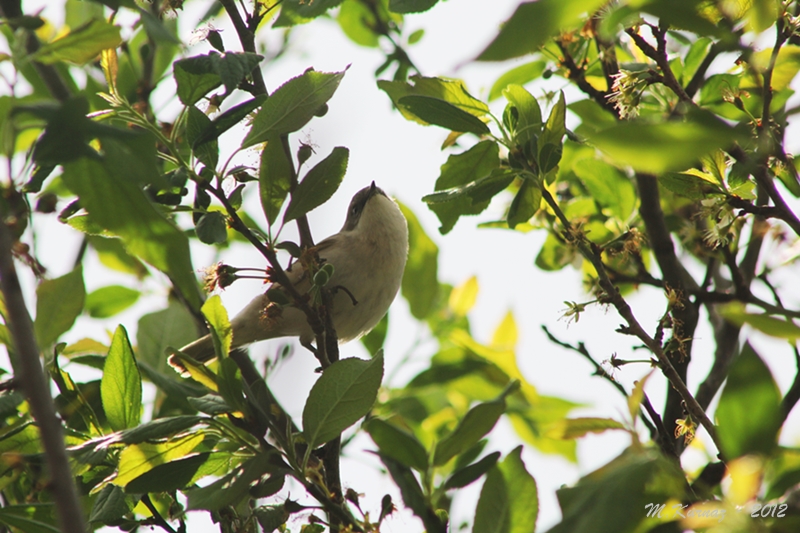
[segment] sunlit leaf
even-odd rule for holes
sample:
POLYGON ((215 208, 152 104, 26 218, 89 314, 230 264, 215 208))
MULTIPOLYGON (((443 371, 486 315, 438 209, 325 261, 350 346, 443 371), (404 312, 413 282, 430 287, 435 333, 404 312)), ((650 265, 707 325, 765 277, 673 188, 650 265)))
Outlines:
POLYGON ((494 100, 502 95, 504 90, 511 84, 522 86, 542 75, 547 64, 544 60, 537 60, 516 67, 508 71, 498 78, 489 91, 488 101, 494 100))
POLYGON ((478 290, 478 282, 476 276, 472 276, 460 286, 453 288, 450 294, 448 305, 452 312, 458 316, 466 316, 475 303, 477 298, 478 290))
POLYGON ((613 419, 584 417, 584 418, 563 419, 549 426, 547 432, 547 436, 551 438, 570 439, 580 438, 590 433, 602 433, 608 430, 613 430, 626 429, 623 424, 613 419))
POLYGON ((715 413, 717 421, 717 431, 725 456, 731 459, 750 453, 770 454, 777 445, 777 435, 782 422, 780 407, 781 396, 773 377, 761 358, 749 344, 745 344, 739 356, 734 362, 720 397, 720 401, 715 413))
POLYGON ((118 285, 110 285, 96 290, 86 296, 85 309, 94 318, 108 318, 126 309, 135 303, 140 296, 140 292, 130 288, 118 285))
POLYGON ((482 488, 476 509, 473 532, 522 533, 534 531, 539 509, 538 491, 534 478, 529 474, 521 457, 522 447, 520 446, 510 452, 505 459, 490 470, 482 488))
POLYGON ((553 35, 578 24, 587 14, 591 15, 598 8, 605 4, 605 0, 537 0, 539 1, 522 3, 502 26, 500 32, 494 39, 477 57, 477 61, 500 61, 524 55, 535 51, 553 35))
POLYGON ((59 336, 70 329, 83 309, 85 300, 85 290, 84 286, 82 268, 78 267, 70 273, 55 279, 42 281, 37 288, 36 318, 34 322, 34 330, 37 342, 41 348, 45 348, 57 340, 59 336))
POLYGON ((121 43, 120 28, 100 19, 93 19, 83 26, 76 28, 57 40, 43 45, 32 55, 31 59, 47 65, 61 61, 66 61, 80 65, 84 64, 96 58, 102 50, 118 47, 121 43))
POLYGON ((109 425, 115 430, 121 430, 134 427, 139 424, 142 411, 142 381, 126 331, 123 326, 119 326, 114 335, 105 363, 100 388, 103 406, 109 425))
POLYGON ((403 204, 398 204, 408 223, 409 235, 409 255, 405 268, 401 287, 403 297, 408 301, 411 314, 418 319, 425 319, 432 310, 437 299, 439 290, 438 273, 438 247, 425 232, 414 213, 403 204))
POLYGON ((589 135, 589 140, 619 164, 628 165, 638 171, 659 174, 669 171, 685 170, 703 156, 715 150, 728 147, 738 136, 737 130, 717 119, 706 115, 702 115, 689 122, 673 122, 649 123, 642 121, 627 121, 601 131, 589 135))

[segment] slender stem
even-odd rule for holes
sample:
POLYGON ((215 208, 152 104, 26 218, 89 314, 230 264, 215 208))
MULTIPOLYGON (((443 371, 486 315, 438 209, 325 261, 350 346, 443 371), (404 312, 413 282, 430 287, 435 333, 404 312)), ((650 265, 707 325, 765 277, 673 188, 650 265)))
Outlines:
POLYGON ((47 380, 42 367, 30 317, 23 296, 12 255, 13 238, 5 223, 0 223, 0 282, 7 311, 7 325, 11 334, 16 354, 15 373, 26 395, 32 416, 36 420, 41 436, 50 475, 50 479, 47 486, 52 494, 63 533, 85 533, 87 529, 66 451, 62 428, 63 423, 57 416, 47 380))
POLYGON ((151 513, 153 518, 153 522, 164 530, 170 533, 177 533, 175 529, 171 527, 161 515, 158 510, 152 502, 148 494, 144 494, 141 501, 147 508, 151 513))

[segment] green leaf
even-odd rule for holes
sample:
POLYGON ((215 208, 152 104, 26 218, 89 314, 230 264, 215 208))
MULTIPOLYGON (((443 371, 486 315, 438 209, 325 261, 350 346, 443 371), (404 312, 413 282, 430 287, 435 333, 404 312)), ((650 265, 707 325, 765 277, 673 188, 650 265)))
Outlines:
POLYGON ((477 143, 465 152, 450 155, 445 163, 441 166, 440 175, 436 182, 434 190, 441 191, 465 185, 474 182, 491 174, 491 172, 500 166, 499 150, 497 142, 490 140, 484 140, 477 143))
POLYGON ((379 455, 382 462, 386 467, 395 484, 400 490, 404 504, 416 515, 422 520, 426 533, 447 533, 448 529, 446 525, 432 509, 428 505, 419 483, 410 468, 391 458, 383 455, 379 455))
POLYGON ((210 91, 223 83, 227 93, 232 92, 246 76, 248 76, 263 58, 263 56, 248 52, 226 52, 221 54, 214 52, 204 55, 199 55, 177 61, 173 64, 173 75, 176 81, 178 98, 185 106, 192 106, 210 91))
POLYGON ((525 179, 510 205, 507 220, 509 228, 513 229, 518 225, 526 222, 532 218, 540 208, 542 197, 541 187, 532 179, 525 179))
POLYGON ((675 194, 696 200, 701 200, 714 193, 720 194, 724 193, 719 187, 701 178, 695 174, 686 172, 668 172, 658 176, 658 182, 667 189, 675 194))
POLYGON ((439 0, 389 0, 389 9, 391 12, 403 14, 416 13, 427 11, 433 7, 439 0))
POLYGON ((787 340, 793 343, 800 339, 800 327, 790 320, 771 316, 765 313, 747 313, 744 305, 740 303, 732 303, 720 307, 720 314, 728 321, 739 326, 747 324, 760 331, 770 336, 787 340))
POLYGON ((64 333, 70 329, 83 309, 85 300, 85 291, 82 272, 83 268, 79 267, 69 273, 56 279, 42 281, 37 288, 36 318, 34 322, 34 331, 38 346, 44 350, 53 343, 64 333))
POLYGON ((173 65, 173 73, 177 86, 177 94, 181 102, 187 106, 193 105, 209 92, 222 84, 222 80, 215 68, 210 55, 199 55, 176 61, 173 65))
POLYGON ((713 41, 706 37, 701 37, 692 43, 684 58, 684 66, 682 76, 682 81, 684 86, 689 83, 696 73, 700 65, 707 55, 710 47, 713 41))
POLYGON ((343 3, 338 13, 337 20, 343 32, 350 40, 359 45, 367 47, 374 48, 379 45, 379 39, 380 35, 376 32, 376 18, 375 14, 370 7, 362 2, 354 0, 350 0, 343 3))
POLYGON ((547 62, 543 60, 537 60, 516 67, 501 75, 493 85, 489 92, 488 100, 492 101, 500 97, 508 86, 512 84, 521 86, 541 76, 547 66, 547 62))
POLYGON ((167 366, 165 351, 169 346, 176 347, 183 346, 197 338, 197 327, 193 317, 186 308, 175 300, 171 300, 167 308, 141 317, 137 325, 137 343, 139 360, 147 363, 156 369, 165 370, 167 366))
POLYGON ((411 314, 419 320, 425 319, 433 310, 439 294, 438 269, 438 246, 428 237, 416 216, 406 205, 398 204, 408 224, 409 236, 409 254, 405 268, 401 287, 402 295, 408 302, 411 314))
POLYGON ((516 170, 496 168, 490 175, 486 176, 464 186, 437 192, 426 196, 422 199, 437 216, 441 223, 439 230, 442 235, 450 232, 461 215, 474 215, 483 212, 489 205, 493 197, 508 187, 513 181, 516 175, 516 170))
POLYGON ((387 313, 370 332, 360 338, 361 343, 367 350, 370 355, 375 354, 378 350, 382 348, 387 334, 388 328, 389 314, 387 313))
POLYGON ((311 389, 303 411, 303 432, 307 444, 312 449, 339 436, 343 431, 365 415, 373 406, 383 375, 383 353, 379 352, 372 359, 367 361, 354 358, 343 359, 334 363, 326 369, 311 389))
POLYGON ((63 180, 72 192, 80 197, 81 204, 89 213, 94 221, 124 240, 128 251, 166 273, 187 303, 197 310, 200 306, 200 295, 193 273, 189 250, 188 237, 149 202, 142 189, 130 180, 126 171, 133 163, 126 157, 112 157, 107 153, 105 159, 101 162, 84 158, 64 165, 63 180))
POLYGON ((761 358, 747 342, 732 367, 721 395, 715 414, 717 422, 717 431, 723 451, 728 459, 734 459, 746 454, 756 453, 768 455, 777 447, 777 438, 782 422, 780 404, 781 396, 773 377, 761 358))
POLYGON ((751 3, 747 13, 747 17, 751 28, 755 33, 759 33, 767 29, 775 23, 779 13, 780 2, 773 0, 755 0, 751 3))
POLYGON ((105 524, 115 522, 131 511, 126 501, 126 496, 120 487, 110 484, 108 484, 99 492, 91 510, 88 520, 90 522, 99 522, 105 524))
POLYGON ((417 76, 413 76, 409 79, 413 84, 401 81, 378 80, 378 87, 387 93, 394 104, 405 118, 424 124, 428 124, 399 104, 400 99, 410 95, 416 95, 432 97, 451 103, 460 109, 477 117, 484 117, 489 111, 488 106, 483 102, 471 96, 466 89, 462 81, 439 78, 432 78, 417 76))
POLYGON ((187 510, 194 510, 201 509, 215 511, 232 503, 241 501, 247 494, 253 481, 258 480, 269 468, 269 458, 267 454, 260 454, 251 458, 233 471, 207 486, 184 491, 187 497, 187 510))
POLYGON ((602 433, 608 430, 624 430, 625 426, 621 423, 612 419, 605 418, 583 417, 585 418, 562 419, 549 426, 546 433, 548 438, 563 439, 574 439, 583 437, 589 433, 602 433))
POLYGON ((399 99, 399 105, 412 114, 426 122, 458 132, 467 132, 481 135, 490 133, 488 126, 477 117, 442 99, 421 95, 409 95, 399 99))
POLYGON ((203 132, 213 127, 210 119, 201 111, 193 105, 188 107, 188 111, 186 119, 186 133, 187 141, 193 148, 193 153, 197 159, 210 169, 215 169, 218 163, 219 151, 218 144, 215 139, 213 142, 198 143, 197 142, 203 132))
POLYGON ((557 271, 570 264, 575 256, 575 252, 572 248, 567 246, 549 232, 535 260, 535 265, 539 268, 545 271, 557 271))
POLYGON ((105 140, 116 138, 130 141, 144 135, 93 121, 86 116, 89 110, 89 104, 85 96, 72 97, 61 103, 46 102, 29 105, 17 105, 12 111, 12 116, 27 113, 43 119, 47 122, 44 132, 34 144, 33 159, 40 166, 58 165, 85 156, 97 158, 97 151, 87 143, 96 137, 105 140))
POLYGON ((56 525, 54 504, 49 503, 43 504, 17 505, 8 505, 0 508, 0 524, 16 528, 17 531, 28 533, 58 533, 62 530, 56 525))
POLYGON ((290 133, 297 131, 308 123, 333 95, 346 71, 331 73, 325 73, 308 70, 303 74, 288 81, 277 89, 266 101, 254 119, 252 127, 241 145, 245 148, 290 133))
POLYGON ((170 440, 166 442, 143 442, 139 444, 132 444, 122 448, 119 454, 119 461, 117 471, 117 475, 113 480, 114 485, 124 486, 132 480, 157 466, 188 455, 203 442, 204 438, 203 434, 188 434, 170 440))
POLYGON ((253 98, 231 108, 219 115, 202 131, 197 136, 192 143, 194 149, 205 143, 216 140, 218 137, 243 120, 252 112, 261 106, 268 96, 264 95, 260 95, 253 98))
POLYGON ((509 84, 502 92, 503 96, 508 100, 510 106, 516 107, 516 123, 512 131, 516 144, 520 146, 524 146, 538 138, 542 128, 542 116, 540 107, 536 99, 526 90, 521 85, 509 84))
MULTIPOLYGON (((181 41, 176 35, 173 29, 169 27, 161 19, 145 9, 137 8, 141 22, 149 39, 160 45, 182 45, 181 41)), ((168 20, 171 19, 164 17, 168 20)))
POLYGON ((105 363, 100 388, 103 407, 109 424, 115 431, 131 428, 138 425, 142 414, 142 381, 125 328, 120 325, 115 332, 105 363))
POLYGON ((88 241, 97 254, 100 261, 105 267, 128 274, 134 275, 138 279, 142 279, 148 275, 148 271, 146 266, 136 258, 130 255, 125 249, 121 240, 117 238, 107 238, 96 236, 89 236, 88 241))
POLYGON ((590 158, 574 161, 572 169, 581 180, 592 198, 602 206, 608 209, 610 213, 624 223, 628 221, 635 209, 637 200, 635 188, 628 177, 611 165, 601 160, 590 158))
POLYGON ((569 533, 577 531, 584 533, 632 533, 645 517, 645 513, 630 513, 629 509, 644 509, 647 503, 682 497, 684 480, 681 472, 651 450, 645 453, 638 453, 628 450, 608 464, 585 476, 575 486, 558 489, 557 494, 564 518, 547 533, 569 533), (625 500, 627 509, 614 504, 625 500))
POLYGON ((204 303, 201 310, 211 328, 211 333, 214 344, 215 351, 218 357, 225 358, 230 351, 233 339, 233 333, 226 309, 222 306, 222 301, 219 295, 214 295, 204 303))
MULTIPOLYGON (((561 91, 557 102, 553 107, 547 121, 544 126, 542 133, 538 140, 538 152, 541 155, 547 145, 550 144, 561 147, 563 143, 563 138, 566 132, 565 122, 566 118, 566 105, 563 91, 561 91)), ((550 168, 543 168, 541 172, 547 172, 550 168)), ((544 167, 541 161, 539 166, 544 167)))
POLYGON ((269 140, 261 153, 259 172, 259 190, 262 209, 270 226, 275 222, 289 192, 294 169, 284 150, 280 139, 269 140))
POLYGON ((590 99, 586 99, 571 103, 566 107, 581 119, 581 124, 575 128, 575 132, 580 135, 586 136, 594 132, 614 126, 617 122, 613 115, 600 106, 596 101, 590 99))
POLYGON ((283 0, 281 3, 281 12, 273 27, 287 27, 308 22, 324 14, 330 9, 342 3, 343 0, 315 0, 310 2, 306 0, 283 0))
POLYGON ((470 409, 458 425, 455 430, 438 442, 434 453, 433 464, 438 467, 446 464, 450 459, 470 448, 488 433, 495 425, 505 410, 506 406, 504 396, 486 403, 481 403, 470 409))
POLYGON ((689 30, 701 36, 708 35, 723 38, 730 37, 731 33, 725 30, 715 17, 715 9, 708 4, 701 3, 696 0, 672 0, 668 2, 638 2, 638 6, 641 11, 654 15, 678 29, 689 30))
POLYGON ((284 223, 300 217, 322 204, 332 197, 340 185, 346 171, 350 151, 344 147, 335 147, 330 155, 315 165, 297 186, 292 194, 291 199, 284 216, 284 223))
POLYGON ((239 83, 255 69, 263 58, 263 56, 249 52, 227 52, 220 54, 210 54, 211 63, 214 70, 219 76, 228 94, 238 87, 239 83))
POLYGON ((179 416, 160 418, 156 419, 119 432, 116 438, 119 442, 128 445, 172 437, 198 424, 203 418, 196 415, 181 415, 179 416))
POLYGON ((521 457, 522 447, 518 446, 502 461, 490 470, 482 488, 476 510, 473 532, 488 533, 524 533, 534 531, 539 507, 537 488, 535 480, 527 471, 521 457))
POLYGON ((586 14, 591 14, 605 4, 605 0, 539 0, 520 4, 509 20, 503 24, 499 33, 495 38, 479 55, 475 60, 482 61, 500 61, 524 55, 535 51, 547 41, 552 35, 575 26, 585 19, 586 14))
POLYGON ((126 309, 135 303, 138 299, 141 293, 133 289, 118 285, 112 285, 98 289, 87 295, 85 303, 85 308, 91 317, 96 318, 108 318, 126 309))
POLYGON ((227 238, 227 220, 224 214, 219 211, 209 211, 201 216, 196 225, 195 229, 198 239, 205 244, 220 244, 226 242, 227 238))
MULTIPOLYGON (((284 504, 279 505, 263 506, 255 508, 253 512, 259 524, 265 533, 272 533, 287 521, 291 515, 286 509, 284 504)), ((313 533, 309 530, 304 530, 303 533, 313 533)))
POLYGON ((205 452, 193 455, 155 466, 153 469, 135 478, 125 485, 125 493, 135 493, 144 494, 148 493, 169 492, 183 489, 192 484, 195 475, 210 457, 211 452, 205 452))
POLYGON ((627 121, 589 135, 589 140, 619 164, 628 165, 638 171, 655 174, 683 170, 693 165, 703 156, 715 150, 728 147, 738 136, 737 131, 721 121, 709 115, 703 115, 690 122, 649 123, 642 121, 627 121))
POLYGON ((61 61, 66 61, 80 65, 87 63, 95 59, 103 50, 117 48, 122 42, 120 35, 120 28, 102 20, 95 19, 82 26, 71 31, 63 37, 42 46, 30 56, 31 60, 46 64, 51 64, 61 61))
POLYGON ((208 394, 203 396, 195 398, 188 398, 188 401, 191 406, 197 410, 206 414, 213 415, 223 414, 233 412, 234 410, 222 397, 215 394, 208 394))
POLYGON ((427 451, 414 435, 388 422, 374 417, 365 425, 365 429, 378 447, 381 454, 392 458, 407 466, 415 469, 420 472, 426 472, 428 467, 428 460, 427 451))
POLYGON ((436 213, 441 223, 440 231, 443 235, 452 229, 460 216, 478 214, 487 208, 492 198, 511 183, 513 176, 499 170, 500 161, 497 142, 490 140, 485 140, 478 143, 465 152, 449 156, 447 161, 441 168, 441 172, 434 189, 439 192, 423 197, 430 209, 436 213))
POLYGON ((492 468, 496 463, 500 456, 500 452, 493 452, 475 463, 467 465, 455 471, 447 480, 444 486, 448 489, 462 488, 474 482, 492 468))

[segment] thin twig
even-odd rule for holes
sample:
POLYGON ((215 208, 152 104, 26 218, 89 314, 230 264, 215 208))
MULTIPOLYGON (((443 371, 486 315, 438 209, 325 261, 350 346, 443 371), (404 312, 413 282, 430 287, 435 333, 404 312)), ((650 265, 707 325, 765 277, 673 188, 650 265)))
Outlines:
POLYGON ((659 363, 662 372, 684 401, 691 416, 705 428, 720 453, 722 448, 716 433, 716 428, 686 386, 684 381, 678 373, 662 347, 645 331, 636 318, 628 304, 608 277, 602 261, 601 255, 593 250, 592 245, 586 241, 585 237, 579 236, 555 200, 547 189, 543 187, 542 194, 545 201, 552 209, 563 226, 567 234, 575 236, 575 244, 581 253, 593 266, 597 272, 599 285, 604 292, 604 298, 615 307, 620 315, 626 322, 627 326, 620 329, 621 332, 629 334, 639 338, 656 357, 659 363))
POLYGON ((178 533, 175 529, 171 527, 161 515, 158 510, 152 502, 148 494, 144 494, 141 499, 142 502, 152 514, 152 520, 154 524, 160 527, 169 533, 178 533))
MULTIPOLYGON (((603 378, 613 386, 627 399, 628 394, 623 385, 604 369, 602 365, 595 360, 591 355, 583 342, 579 342, 577 346, 562 341, 554 336, 545 325, 541 325, 542 329, 550 341, 566 349, 576 352, 585 358, 594 367, 594 371, 593 375, 603 378)), ((640 417, 650 433, 652 438, 656 440, 658 432, 653 424, 640 411, 640 417)), ((653 413, 660 419, 656 412, 653 413)))

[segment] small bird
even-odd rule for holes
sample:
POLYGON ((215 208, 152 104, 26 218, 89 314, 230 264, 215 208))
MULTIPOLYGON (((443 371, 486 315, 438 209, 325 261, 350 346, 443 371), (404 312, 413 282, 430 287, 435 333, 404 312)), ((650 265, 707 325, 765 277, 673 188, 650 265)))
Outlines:
MULTIPOLYGON (((316 247, 321 263, 333 265, 333 272, 326 286, 334 291, 331 316, 340 344, 356 339, 370 331, 384 316, 399 290, 408 254, 408 231, 407 222, 397 204, 373 183, 357 192, 350 203, 344 225, 340 232, 321 241, 316 247)), ((281 337, 298 337, 303 346, 309 346, 315 337, 304 313, 293 305, 284 305, 278 317, 265 317, 265 311, 271 302, 267 294, 281 285, 273 283, 266 292, 255 297, 231 322, 233 336, 232 348, 241 347, 257 341, 281 337)), ((213 343, 209 334, 179 349, 200 362, 212 359, 215 355, 213 343)), ((301 264, 295 262, 285 273, 301 295, 307 293, 312 286, 310 277, 301 264)), ((172 356, 171 363, 181 366, 172 356)))

